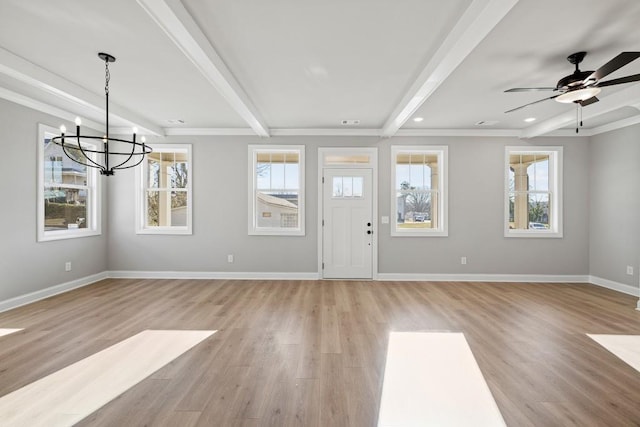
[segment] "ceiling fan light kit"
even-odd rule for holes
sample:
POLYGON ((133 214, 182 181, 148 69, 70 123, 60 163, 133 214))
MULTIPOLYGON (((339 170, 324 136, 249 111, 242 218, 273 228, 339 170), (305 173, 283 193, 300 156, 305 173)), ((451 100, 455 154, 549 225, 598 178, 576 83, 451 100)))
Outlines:
POLYGON ((640 74, 631 75, 607 81, 600 81, 605 77, 640 57, 640 52, 623 52, 595 71, 581 71, 578 66, 586 56, 587 52, 577 52, 566 57, 570 63, 575 65, 575 71, 559 80, 555 87, 512 88, 504 92, 512 92, 547 91, 560 92, 558 94, 523 105, 507 111, 509 113, 544 101, 553 99, 562 103, 576 103, 578 107, 583 107, 599 101, 596 96, 601 92, 601 87, 610 86, 633 82, 640 81, 640 74))
POLYGON ((555 100, 562 103, 570 103, 582 101, 585 101, 599 94, 602 90, 598 87, 587 87, 587 88, 572 90, 564 93, 556 97, 555 100))

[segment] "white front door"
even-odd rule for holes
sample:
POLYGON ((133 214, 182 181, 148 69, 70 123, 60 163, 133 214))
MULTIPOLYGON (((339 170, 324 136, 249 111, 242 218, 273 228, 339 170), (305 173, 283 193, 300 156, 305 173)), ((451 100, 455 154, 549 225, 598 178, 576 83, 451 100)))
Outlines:
POLYGON ((353 278, 372 279, 373 235, 374 231, 373 218, 372 169, 351 169, 325 168, 323 176, 323 225, 322 229, 323 247, 323 278, 353 278))

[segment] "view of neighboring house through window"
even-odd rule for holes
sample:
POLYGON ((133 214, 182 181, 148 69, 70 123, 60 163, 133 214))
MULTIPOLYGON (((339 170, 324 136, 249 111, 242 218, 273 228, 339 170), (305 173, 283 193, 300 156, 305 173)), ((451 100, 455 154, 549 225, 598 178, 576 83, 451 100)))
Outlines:
POLYGON ((143 234, 191 234, 191 145, 187 144, 174 145, 160 144, 149 144, 154 151, 145 157, 142 168, 138 168, 139 195, 138 200, 138 223, 137 232, 143 234))
MULTIPOLYGON (((62 239, 100 234, 98 185, 97 169, 87 167, 71 160, 64 152, 62 147, 52 142, 52 138, 57 134, 55 129, 44 125, 40 125, 38 143, 39 166, 38 217, 38 241, 62 239)), ((82 160, 82 155, 78 149, 67 148, 67 152, 73 159, 82 160)), ((95 149, 95 145, 83 144, 84 149, 95 149)))
POLYGON ((304 183, 304 146, 256 146, 250 145, 249 150, 249 168, 251 175, 249 193, 249 234, 292 235, 304 235, 304 199, 303 195, 304 183))
POLYGON ((532 236, 561 237, 561 172, 561 147, 506 147, 506 212, 505 236, 532 236))
POLYGON ((392 181, 394 185, 392 191, 392 209, 395 219, 395 226, 391 229, 391 234, 397 236, 442 236, 447 235, 447 206, 446 187, 447 147, 413 146, 392 146, 392 181))

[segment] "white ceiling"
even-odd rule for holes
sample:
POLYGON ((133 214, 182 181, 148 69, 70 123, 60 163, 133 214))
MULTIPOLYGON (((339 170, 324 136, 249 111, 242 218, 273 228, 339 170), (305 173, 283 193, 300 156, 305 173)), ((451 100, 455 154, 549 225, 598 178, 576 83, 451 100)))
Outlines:
MULTIPOLYGON (((106 0, 1 0, 0 5, 0 97, 71 120, 78 114, 89 125, 100 129, 104 121, 104 63, 96 56, 101 50, 118 58, 110 67, 110 122, 116 129, 136 125, 145 133, 159 135, 237 134, 258 135, 449 135, 460 134, 532 136, 574 133, 576 107, 549 100, 505 115, 504 111, 551 95, 546 92, 503 93, 511 87, 551 86, 574 69, 565 56, 577 51, 588 51, 581 70, 594 70, 623 51, 640 51, 640 0, 321 0, 106 0), (359 125, 341 126, 343 119, 360 121, 359 125), (476 126, 479 121, 496 122, 487 126, 476 126), (535 123, 524 123, 526 117, 536 117, 535 123), (422 123, 413 122, 413 117, 424 117, 422 123)), ((602 88, 599 102, 583 108, 584 126, 582 136, 640 122, 640 83, 602 88)), ((639 59, 602 80, 640 73, 639 59)))

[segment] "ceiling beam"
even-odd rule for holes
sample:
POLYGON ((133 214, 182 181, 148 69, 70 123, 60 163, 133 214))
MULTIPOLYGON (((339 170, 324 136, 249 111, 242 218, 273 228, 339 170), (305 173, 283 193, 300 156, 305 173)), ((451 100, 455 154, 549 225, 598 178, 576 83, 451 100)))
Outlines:
POLYGON ((467 9, 436 52, 421 72, 418 77, 393 111, 383 126, 382 137, 392 137, 400 128, 473 50, 516 4, 519 0, 474 0, 467 9))
MULTIPOLYGON (((583 108, 582 115, 582 120, 585 122, 593 118, 624 107, 635 107, 640 101, 640 84, 635 84, 628 88, 606 96, 600 97, 600 101, 583 108)), ((576 107, 571 104, 566 112, 523 129, 520 134, 520 138, 526 139, 544 135, 556 130, 576 123, 576 107)))
POLYGON ((224 62, 193 18, 179 0, 137 0, 138 3, 204 76, 207 80, 227 101, 230 105, 247 123, 258 136, 269 137, 269 129, 248 96, 244 91, 224 62))
MULTIPOLYGON (((78 106, 79 111, 86 110, 103 115, 105 111, 104 105, 105 97, 94 93, 14 54, 0 47, 0 72, 24 84, 28 85, 45 93, 74 104, 78 106)), ((120 106, 110 103, 109 110, 111 117, 115 118, 132 127, 138 127, 141 134, 148 134, 160 136, 164 134, 163 129, 142 117, 120 106)), ((67 119, 68 112, 53 106, 48 109, 43 109, 44 103, 39 101, 32 103, 31 109, 39 106, 38 110, 67 119), (57 114, 62 111, 62 115, 57 114)), ((7 90, 0 94, 3 98, 16 102, 16 101, 5 97, 4 95, 12 96, 13 91, 7 90)))

